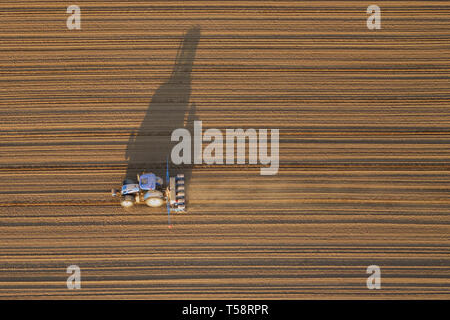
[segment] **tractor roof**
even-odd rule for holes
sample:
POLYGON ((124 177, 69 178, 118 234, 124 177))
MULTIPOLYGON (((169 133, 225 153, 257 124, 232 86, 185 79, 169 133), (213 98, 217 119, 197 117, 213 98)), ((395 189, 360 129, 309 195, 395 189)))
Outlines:
POLYGON ((154 190, 156 187, 156 178, 155 174, 151 173, 147 173, 140 176, 139 181, 140 188, 143 190, 154 190))

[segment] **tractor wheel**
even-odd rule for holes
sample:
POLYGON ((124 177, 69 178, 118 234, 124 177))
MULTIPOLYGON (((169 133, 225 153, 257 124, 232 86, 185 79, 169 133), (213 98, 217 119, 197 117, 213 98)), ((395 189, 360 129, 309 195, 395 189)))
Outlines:
POLYGON ((130 195, 125 195, 122 201, 121 200, 121 205, 126 208, 132 207, 134 204, 135 200, 134 196, 130 195))
POLYGON ((150 197, 144 201, 149 207, 159 207, 163 205, 164 204, 164 200, 162 198, 156 197, 150 197))

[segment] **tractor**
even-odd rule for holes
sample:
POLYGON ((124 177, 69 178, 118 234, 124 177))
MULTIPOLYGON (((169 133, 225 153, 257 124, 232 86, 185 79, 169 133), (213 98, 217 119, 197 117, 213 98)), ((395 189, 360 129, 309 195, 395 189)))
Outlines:
POLYGON ((123 208, 129 208, 136 204, 145 204, 150 207, 161 207, 166 203, 168 213, 173 212, 185 212, 186 208, 185 193, 184 174, 178 174, 173 177, 169 177, 168 165, 167 167, 166 176, 166 184, 164 187, 163 179, 150 172, 148 173, 144 172, 137 176, 137 182, 131 179, 124 179, 119 196, 117 189, 112 189, 111 192, 113 197, 120 197, 120 202, 123 208))

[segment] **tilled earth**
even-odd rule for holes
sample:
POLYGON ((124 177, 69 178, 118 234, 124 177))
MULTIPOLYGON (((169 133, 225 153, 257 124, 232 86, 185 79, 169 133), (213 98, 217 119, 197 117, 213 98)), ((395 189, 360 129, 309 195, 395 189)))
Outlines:
POLYGON ((67 30, 66 4, 48 1, 0 1, 0 41, 0 298, 114 298, 177 299, 265 298, 286 299, 309 298, 450 298, 450 117, 449 100, 450 7, 443 2, 381 1, 382 29, 370 31, 366 26, 366 1, 350 1, 123 2, 77 1, 81 9, 81 30, 67 30), (164 174, 164 158, 171 149, 170 134, 175 127, 191 128, 194 120, 202 120, 203 129, 280 129, 280 167, 277 176, 260 176, 260 165, 172 165, 174 172, 185 172, 188 185, 188 213, 171 215, 173 228, 168 228, 166 211, 139 206, 125 211, 110 195, 110 188, 119 186, 127 172, 146 169, 164 174), (82 290, 67 290, 67 267, 74 264, 81 268, 82 290), (382 289, 369 291, 366 286, 368 265, 381 267, 382 289))

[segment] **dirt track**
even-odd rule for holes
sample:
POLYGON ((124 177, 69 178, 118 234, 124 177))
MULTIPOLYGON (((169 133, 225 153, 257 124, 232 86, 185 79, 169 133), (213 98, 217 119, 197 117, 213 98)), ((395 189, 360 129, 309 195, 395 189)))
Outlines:
MULTIPOLYGON (((382 30, 370 31, 366 28, 366 2, 345 1, 271 2, 182 2, 123 2, 77 1, 82 13, 82 30, 66 30, 66 2, 0 2, 0 57, 0 298, 284 298, 450 298, 450 117, 449 98, 450 8, 445 2, 381 1, 382 30), (164 153, 171 132, 165 124, 177 112, 176 105, 195 105, 195 118, 184 115, 184 126, 189 127, 194 119, 203 120, 203 128, 280 128, 280 167, 278 176, 259 176, 259 166, 199 166, 179 168, 189 173, 189 213, 173 216, 174 228, 168 229, 166 212, 141 207, 126 211, 111 199, 109 189, 119 185, 130 166, 125 156, 131 132, 139 132, 142 141, 134 151, 164 153), (178 87, 163 86, 173 74, 178 49, 187 31, 195 25, 200 29, 200 39, 183 97, 174 101, 178 87), (66 290, 66 267, 74 263, 82 268, 82 290, 66 290), (373 264, 382 267, 382 290, 366 289, 366 267, 373 264), (153 124, 143 129, 148 116, 153 124)), ((160 158, 146 165, 162 169, 160 158)))

